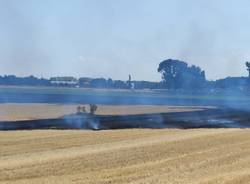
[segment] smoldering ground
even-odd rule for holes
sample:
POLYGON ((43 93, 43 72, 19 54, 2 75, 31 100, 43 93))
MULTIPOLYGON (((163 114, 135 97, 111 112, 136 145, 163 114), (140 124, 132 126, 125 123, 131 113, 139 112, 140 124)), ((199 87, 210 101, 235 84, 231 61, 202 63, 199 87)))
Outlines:
POLYGON ((53 128, 60 129, 91 129, 96 130, 130 128, 214 128, 218 127, 229 128, 249 127, 250 116, 249 103, 249 97, 245 94, 235 94, 227 93, 222 95, 222 97, 205 96, 192 94, 188 95, 175 95, 167 91, 137 92, 126 91, 122 92, 116 91, 86 91, 79 89, 71 89, 68 91, 58 93, 58 91, 52 88, 25 88, 11 89, 9 88, 0 90, 0 103, 8 103, 12 102, 19 103, 47 103, 70 104, 94 104, 117 105, 160 105, 195 106, 216 106, 218 109, 205 109, 202 111, 167 113, 127 115, 90 115, 92 114, 79 115, 75 114, 53 119, 47 119, 12 122, 0 122, 0 130, 7 130, 34 129, 49 129, 53 128))
POLYGON ((0 130, 22 130, 29 129, 27 130, 38 129, 83 129, 98 130, 115 129, 138 128, 150 128, 154 129, 163 128, 178 128, 182 129, 195 128, 250 128, 250 115, 249 111, 238 110, 232 109, 226 108, 228 109, 206 109, 201 111, 185 112, 160 113, 150 114, 126 115, 92 115, 88 114, 82 115, 73 114, 56 119, 33 120, 5 122, 0 122, 0 130))

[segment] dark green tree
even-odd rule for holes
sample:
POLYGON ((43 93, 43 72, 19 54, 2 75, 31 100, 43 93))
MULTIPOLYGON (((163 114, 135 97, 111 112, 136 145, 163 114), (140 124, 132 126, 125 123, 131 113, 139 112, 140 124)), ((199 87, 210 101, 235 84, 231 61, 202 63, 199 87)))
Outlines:
POLYGON ((195 89, 200 88, 205 86, 206 79, 205 76, 205 72, 203 71, 198 67, 193 65, 190 68, 187 63, 183 61, 169 59, 162 61, 159 65, 158 70, 162 75, 162 77, 163 81, 168 89, 195 89))
POLYGON ((250 77, 250 62, 246 62, 246 66, 249 73, 249 79, 250 77))

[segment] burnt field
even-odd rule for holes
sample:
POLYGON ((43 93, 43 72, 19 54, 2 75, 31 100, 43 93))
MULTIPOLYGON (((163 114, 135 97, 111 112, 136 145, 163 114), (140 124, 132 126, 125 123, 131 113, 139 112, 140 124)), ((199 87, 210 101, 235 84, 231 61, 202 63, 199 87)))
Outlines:
POLYGON ((250 128, 250 115, 249 111, 237 110, 233 109, 211 108, 206 108, 202 110, 197 110, 185 112, 152 113, 141 114, 123 115, 101 115, 79 114, 73 114, 64 116, 59 118, 45 119, 28 120, 14 121, 0 121, 0 130, 19 130, 42 129, 87 129, 98 130, 117 129, 140 128, 178 128, 182 129, 201 128, 250 128))
POLYGON ((249 109, 250 99, 247 95, 231 94, 204 95, 198 94, 178 94, 168 91, 137 90, 133 91, 129 90, 80 89, 81 88, 57 88, 35 87, 0 87, 0 130, 7 130, 36 129, 93 129, 97 130, 112 129, 137 128, 218 128, 238 128, 249 127, 249 109), (98 109, 96 115, 77 115, 75 114, 77 104, 98 104, 98 109), (27 107, 28 102, 30 104, 28 109, 27 107))
POLYGON ((16 92, 9 90, 4 92, 10 95, 1 96, 2 102, 16 102, 14 103, 0 103, 0 183, 75 183, 87 183, 91 184, 100 183, 115 183, 119 184, 132 183, 174 183, 178 184, 195 183, 249 183, 250 149, 249 142, 250 114, 248 108, 238 108, 240 103, 249 104, 247 98, 232 98, 228 100, 224 97, 201 97, 174 95, 170 96, 149 92, 144 93, 123 91, 96 91, 77 89, 57 89, 53 91, 47 89, 33 90, 30 96, 28 90, 16 92), (88 113, 75 113, 78 106, 88 106, 88 102, 98 102, 98 108, 94 115, 88 113), (209 101, 216 101, 216 106, 207 106, 209 101), (232 108, 232 100, 237 104, 237 108, 232 108), (171 106, 171 101, 178 104, 178 106, 171 106), (231 105, 218 104, 223 101, 231 105), (196 100, 207 105, 199 105, 196 100), (183 99, 192 102, 192 106, 183 99), (34 103, 38 101, 42 103, 34 103))

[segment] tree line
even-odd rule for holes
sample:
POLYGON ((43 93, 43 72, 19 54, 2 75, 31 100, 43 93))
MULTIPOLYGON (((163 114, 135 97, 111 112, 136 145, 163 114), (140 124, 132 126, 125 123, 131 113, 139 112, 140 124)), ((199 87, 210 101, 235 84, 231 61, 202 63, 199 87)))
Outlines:
MULTIPOLYGON (((53 77, 49 79, 43 78, 38 78, 34 76, 22 77, 18 77, 14 75, 3 75, 5 76, 0 76, 0 85, 27 86, 44 86, 65 87, 71 87, 92 88, 103 88, 124 89, 131 89, 131 85, 128 81, 116 80, 101 78, 89 78, 83 77, 78 79, 73 77, 53 77)), ((133 85, 133 88, 138 89, 146 89, 144 88, 152 89, 163 88, 159 82, 137 81, 132 81, 133 85)))
POLYGON ((176 90, 179 89, 191 91, 193 90, 197 91, 198 90, 221 89, 243 90, 247 90, 250 89, 250 63, 246 61, 246 68, 249 73, 249 77, 229 77, 222 79, 221 79, 214 81, 210 81, 206 80, 205 71, 200 69, 200 67, 193 65, 189 66, 186 62, 178 60, 177 60, 170 59, 162 61, 159 65, 158 70, 162 75, 162 81, 164 84, 165 88, 170 89, 176 90))
POLYGON ((93 78, 83 77, 78 79, 74 77, 70 76, 60 77, 53 77, 49 79, 43 78, 38 78, 34 76, 22 77, 18 77, 14 75, 8 75, 0 76, 0 85, 10 85, 43 86, 71 87, 92 88, 102 88, 125 89, 157 89, 180 90, 191 91, 225 89, 230 89, 245 90, 250 88, 250 63, 246 61, 246 66, 249 73, 249 77, 229 77, 221 79, 214 81, 208 81, 206 78, 205 71, 199 67, 194 65, 189 66, 187 62, 172 59, 168 59, 161 62, 158 67, 158 71, 162 76, 162 81, 158 82, 140 81, 132 81, 130 74, 128 81, 117 80, 101 78, 93 78))

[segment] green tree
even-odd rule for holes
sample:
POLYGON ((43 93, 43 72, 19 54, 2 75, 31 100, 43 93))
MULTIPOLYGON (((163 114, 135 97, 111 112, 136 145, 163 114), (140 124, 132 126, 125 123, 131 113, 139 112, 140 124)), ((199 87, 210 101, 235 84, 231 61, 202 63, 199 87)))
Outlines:
POLYGON ((182 61, 170 59, 162 61, 159 65, 158 70, 162 75, 163 82, 164 82, 167 88, 172 89, 195 89, 203 87, 205 84, 206 79, 205 76, 205 72, 203 71, 198 67, 193 65, 189 67, 187 63, 183 61, 182 61))

